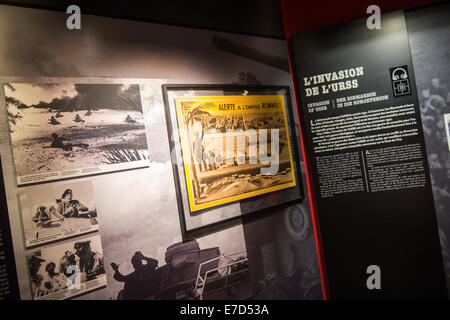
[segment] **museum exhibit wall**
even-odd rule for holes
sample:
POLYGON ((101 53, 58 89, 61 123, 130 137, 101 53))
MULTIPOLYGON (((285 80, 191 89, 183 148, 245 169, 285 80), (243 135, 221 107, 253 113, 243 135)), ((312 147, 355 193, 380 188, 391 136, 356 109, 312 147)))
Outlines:
MULTIPOLYGON (((448 227, 447 192, 448 129, 446 113, 449 101, 448 92, 448 35, 449 7, 448 3, 439 3, 425 7, 414 8, 417 6, 427 4, 418 2, 404 3, 378 3, 382 12, 386 14, 384 28, 391 28, 389 11, 412 8, 412 9, 398 12, 402 17, 403 31, 399 33, 392 33, 390 39, 384 42, 384 47, 379 47, 380 53, 385 53, 389 50, 393 50, 393 54, 387 54, 386 59, 380 61, 386 62, 403 52, 403 58, 396 61, 408 61, 409 68, 413 68, 414 80, 417 86, 412 93, 415 97, 415 113, 420 115, 423 132, 421 136, 424 161, 429 163, 424 170, 430 177, 424 196, 432 191, 433 198, 429 200, 427 195, 420 205, 425 207, 416 212, 423 216, 423 220, 419 219, 419 225, 428 219, 431 223, 429 229, 420 235, 420 228, 415 228, 418 238, 423 240, 418 246, 410 244, 417 250, 416 254, 425 256, 432 251, 439 250, 441 254, 432 259, 436 267, 436 272, 430 271, 423 273, 420 277, 423 284, 422 293, 430 289, 440 297, 447 296, 443 291, 448 291, 449 276, 450 274, 448 252, 449 243, 448 236, 450 231, 448 227), (426 238, 430 236, 431 251, 418 248, 427 242, 426 238), (396 46, 389 45, 389 41, 403 33, 402 40, 398 39, 396 46), (430 284, 432 277, 437 289, 425 288, 430 284), (409 47, 401 46, 406 42, 409 47)), ((376 40, 369 41, 370 36, 363 31, 368 14, 365 15, 365 10, 369 4, 359 3, 344 9, 331 10, 335 4, 329 3, 329 11, 317 8, 316 4, 302 4, 291 1, 282 1, 283 15, 286 34, 290 50, 290 58, 294 81, 296 81, 296 96, 298 106, 310 102, 304 92, 303 78, 297 78, 296 71, 308 69, 314 62, 326 57, 327 51, 332 54, 335 49, 336 55, 327 60, 323 61, 322 66, 317 66, 318 74, 326 71, 321 67, 332 61, 338 61, 342 58, 342 53, 350 48, 354 48, 373 45, 376 51, 376 40), (366 42, 356 39, 352 42, 343 34, 338 33, 348 27, 356 34, 361 34, 360 40, 364 38, 366 42), (326 30, 329 30, 329 35, 334 34, 334 38, 343 37, 341 42, 334 41, 332 36, 327 37, 326 30), (314 46, 314 41, 323 36, 323 41, 314 46), (311 61, 307 64, 309 51, 311 61), (295 43, 296 38, 304 40, 295 43), (319 17, 329 17, 326 19, 319 19, 319 17), (304 14, 310 9, 308 16, 304 14), (295 71, 296 65, 301 67, 295 71), (354 28, 349 27, 353 23, 354 28)), ((344 298, 353 297, 358 290, 367 291, 368 297, 391 297, 387 291, 395 289, 395 282, 399 285, 406 274, 399 270, 392 279, 392 288, 389 278, 385 278, 385 289, 388 285, 388 290, 380 290, 378 295, 375 290, 370 293, 364 285, 358 286, 359 281, 349 281, 350 276, 341 277, 346 271, 336 274, 337 269, 351 266, 353 262, 358 263, 364 260, 365 253, 356 254, 358 244, 348 246, 350 256, 343 253, 335 262, 342 266, 333 266, 330 260, 327 264, 327 255, 330 251, 323 243, 323 239, 330 238, 334 232, 349 232, 353 234, 359 234, 355 228, 346 229, 346 225, 338 223, 341 229, 333 230, 322 224, 323 230, 319 230, 319 247, 326 294, 331 298, 344 298), (327 275, 333 276, 333 281, 328 282, 327 275), (351 257, 352 251, 356 255, 351 257)), ((360 216, 355 220, 360 222, 358 228, 364 228, 365 218, 372 219, 367 214, 373 215, 372 228, 379 230, 397 230, 400 235, 404 226, 414 226, 413 207, 409 211, 402 208, 395 209, 396 203, 401 203, 403 195, 397 194, 397 200, 390 199, 386 193, 386 198, 379 201, 392 201, 391 217, 384 216, 384 210, 378 214, 371 211, 370 204, 365 211, 360 211, 360 216), (380 229, 375 225, 379 222, 386 225, 380 229), (396 215, 403 216, 396 225, 396 215)), ((374 259, 378 249, 384 246, 384 242, 390 232, 383 233, 377 235, 358 238, 370 248, 376 248, 368 258, 374 259)), ((319 199, 318 192, 312 195, 315 208, 316 225, 322 220, 330 219, 336 211, 320 211, 324 199, 319 199)), ((374 82, 372 87, 378 91, 382 92, 382 80, 377 78, 384 74, 385 70, 375 68, 372 60, 367 66, 369 71, 368 77, 373 76, 374 82)), ((413 294, 419 285, 417 281, 418 274, 411 273, 410 276, 417 287, 403 290, 394 294, 394 296, 413 294)), ((384 251, 386 257, 391 256, 386 262, 396 259, 389 253, 390 249, 384 251)), ((358 59, 348 60, 347 66, 355 61, 363 61, 362 57, 358 55, 358 59)), ((335 243, 339 249, 335 248, 336 253, 346 249, 335 243)), ((316 179, 316 175, 313 171, 311 180, 316 179)), ((314 188, 315 183, 310 183, 310 188, 314 188)), ((382 20, 381 34, 383 31, 383 13, 382 20)), ((333 71, 332 65, 326 70, 333 71)), ((405 283, 403 287, 408 288, 409 284, 405 283)), ((357 295, 366 297, 364 293, 357 295)), ((392 243, 391 249, 397 244, 392 243)), ((310 131, 304 131, 308 136, 310 131)), ((429 264, 423 261, 424 266, 429 264)), ((336 115, 340 113, 336 109, 336 115)), ((398 244, 403 241, 399 239, 398 244)), ((414 262, 409 262, 417 266, 414 262)), ((375 207, 379 208, 378 203, 375 207)))
MULTIPOLYGON (((29 200, 37 193, 51 198, 62 197, 55 190, 72 189, 76 200, 81 195, 95 204, 99 230, 58 242, 61 250, 77 247, 76 241, 90 240, 92 246, 102 251, 107 285, 78 297, 78 299, 116 299, 124 284, 113 278, 114 271, 110 263, 116 263, 123 275, 133 272, 131 260, 137 250, 157 260, 161 268, 165 263, 165 254, 168 247, 183 240, 174 181, 161 84, 226 84, 291 86, 286 45, 282 40, 194 29, 86 15, 82 15, 82 30, 67 30, 66 25, 67 14, 59 12, 1 5, 0 10, 0 75, 2 83, 59 83, 63 86, 76 83, 91 84, 115 84, 128 88, 134 84, 139 85, 148 151, 149 167, 90 176, 78 177, 56 182, 47 182, 29 187, 18 187, 10 133, 24 125, 20 118, 10 128, 5 105, 5 88, 1 92, 1 126, 0 149, 21 299, 33 299, 27 257, 42 255, 55 244, 45 243, 36 248, 25 250, 27 236, 23 231, 24 193, 29 200), (97 235, 101 237, 101 245, 98 244, 97 235)), ((242 251, 242 257, 247 257, 250 273, 248 284, 222 297, 231 299, 256 298, 317 299, 322 298, 321 285, 309 207, 306 201, 296 205, 261 215, 236 219, 224 225, 203 232, 195 237, 200 249, 219 248, 222 255, 242 251), (300 230, 292 227, 292 215, 301 217, 300 230)), ((51 161, 42 157, 42 150, 35 149, 19 160, 25 168, 44 166, 51 161)), ((30 86, 34 90, 51 90, 51 86, 30 86)), ((68 151, 67 161, 81 161, 68 151)), ((49 132, 41 132, 34 138, 41 139, 49 132)), ((298 174, 304 179, 304 170, 298 174)), ((291 107, 295 113, 295 101, 291 107)))
MULTIPOLYGON (((89 246, 95 253, 95 259, 103 258, 102 271, 87 293, 75 292, 74 299, 98 299, 143 298, 146 294, 133 289, 114 269, 118 269, 122 275, 134 275, 136 257, 141 253, 151 265, 156 261, 161 269, 168 270, 168 253, 182 248, 215 255, 231 255, 220 263, 232 260, 237 271, 248 268, 248 274, 241 285, 222 291, 214 297, 225 299, 323 299, 323 288, 326 298, 354 298, 352 289, 365 290, 367 274, 362 268, 354 280, 342 279, 341 295, 329 295, 328 271, 335 274, 348 263, 356 263, 370 256, 370 252, 352 256, 352 252, 345 252, 341 267, 329 270, 321 244, 323 233, 332 234, 331 230, 318 230, 317 212, 311 213, 311 204, 317 210, 311 179, 314 173, 305 171, 300 135, 297 111, 302 105, 296 82, 294 35, 305 32, 320 32, 320 28, 334 26, 336 30, 367 16, 365 9, 372 3, 353 1, 348 7, 332 1, 320 4, 281 0, 286 40, 82 14, 81 30, 67 30, 66 25, 67 14, 55 11, 0 5, 0 153, 7 203, 7 212, 11 229, 21 299, 45 298, 46 292, 36 294, 30 261, 36 261, 42 270, 68 257, 68 252, 89 246), (177 138, 167 127, 178 118, 171 113, 168 101, 176 101, 169 92, 174 84, 187 86, 177 99, 217 89, 217 95, 256 95, 262 85, 269 92, 288 87, 291 104, 287 103, 293 116, 290 125, 295 131, 294 159, 299 165, 297 187, 302 189, 305 198, 301 202, 278 205, 280 192, 269 193, 259 204, 275 204, 260 211, 247 214, 219 206, 218 210, 192 215, 194 227, 204 226, 195 232, 189 233, 180 210, 180 197, 174 161, 178 153, 169 142, 177 138), (82 224, 66 234, 47 238, 42 235, 52 229, 28 231, 36 205, 58 201, 66 195, 67 190, 91 210, 82 224), (96 94, 115 111, 110 113, 92 104, 93 115, 66 110, 62 118, 53 119, 51 103, 87 101, 96 94), (89 164, 100 161, 88 153, 92 145, 101 145, 110 151, 109 162, 129 157, 138 157, 138 162, 114 164, 117 169, 91 175, 89 164), (89 140, 63 141, 47 153, 52 134, 61 125, 70 128, 71 137, 85 137, 89 140), (126 144, 137 137, 141 150, 125 155, 113 147, 126 144), (112 106, 123 98, 140 101, 130 109, 112 106), (53 171, 62 169, 69 175, 58 181, 51 181, 53 171), (104 125, 124 130, 129 125, 136 129, 120 133, 102 130, 104 125), (241 85, 256 91, 238 90, 241 85), (236 85, 226 90, 221 85, 236 85), (194 88, 199 84, 211 87, 194 88), (27 173, 39 173, 30 178, 27 173)), ((434 218, 438 225, 427 234, 437 246, 440 254, 429 264, 438 267, 428 278, 435 280, 440 277, 439 265, 443 264, 442 280, 436 286, 436 296, 450 289, 449 159, 450 95, 449 62, 450 4, 418 0, 395 2, 383 1, 379 4, 383 13, 397 15, 405 27, 394 34, 398 38, 412 78, 413 98, 419 101, 415 112, 421 116, 421 137, 426 150, 427 190, 417 195, 424 198, 425 210, 411 209, 415 217, 425 217, 429 226, 434 218)), ((399 219, 409 208, 405 206, 394 212, 399 226, 406 230, 412 222, 407 215, 399 219)), ((420 297, 420 287, 399 292, 392 286, 388 298, 405 297, 412 292, 420 297)), ((174 271, 163 280, 167 283, 183 284, 185 273, 174 271)), ((404 250, 413 255, 425 255, 416 246, 404 250)), ((383 298, 384 291, 358 297, 383 298)), ((182 298, 170 293, 158 297, 167 299, 182 298)), ((334 234, 346 233, 344 222, 334 234)), ((389 283, 403 275, 388 274, 389 283)), ((321 55, 314 55, 310 62, 319 61, 321 55)), ((421 274, 421 281, 426 281, 428 276, 421 274)), ((339 258, 341 250, 332 253, 339 258)), ((390 59, 401 53, 394 51, 390 59)))

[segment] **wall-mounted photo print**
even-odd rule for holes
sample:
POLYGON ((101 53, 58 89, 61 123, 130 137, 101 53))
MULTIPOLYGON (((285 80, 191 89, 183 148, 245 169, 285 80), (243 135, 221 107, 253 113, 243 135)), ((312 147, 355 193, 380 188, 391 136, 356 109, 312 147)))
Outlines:
POLYGON ((97 218, 97 212, 92 183, 89 179, 88 181, 78 182, 43 184, 23 188, 20 193, 22 219, 25 237, 27 247, 34 246, 98 230, 99 226, 97 218))
POLYGON ((98 234, 97 236, 78 239, 74 241, 38 249, 30 250, 27 254, 27 258, 33 297, 36 300, 62 300, 91 291, 98 288, 106 286, 107 281, 106 278, 101 238, 98 234))
POLYGON ((88 175, 148 166, 148 150, 144 124, 140 89, 138 84, 48 84, 26 83, 10 83, 5 85, 6 103, 18 185, 22 185, 64 178, 88 175))

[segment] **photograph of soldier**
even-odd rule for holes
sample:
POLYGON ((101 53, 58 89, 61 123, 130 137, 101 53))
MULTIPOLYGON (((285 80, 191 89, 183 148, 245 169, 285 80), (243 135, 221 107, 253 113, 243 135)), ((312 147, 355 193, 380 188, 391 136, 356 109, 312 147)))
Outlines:
POLYGON ((65 299, 71 296, 71 286, 76 284, 75 278, 79 279, 80 288, 75 290, 77 295, 81 292, 79 290, 86 292, 98 287, 106 285, 106 278, 104 265, 103 252, 99 235, 85 239, 43 248, 28 254, 28 260, 33 296, 34 299, 65 299), (93 280, 98 281, 87 289, 83 284, 93 280))
POLYGON ((66 189, 62 195, 60 199, 56 199, 57 205, 57 213, 65 218, 76 217, 96 217, 96 212, 90 212, 88 207, 84 206, 81 202, 73 198, 73 194, 72 189, 66 189))
POLYGON ((47 274, 45 275, 43 281, 42 279, 41 295, 44 296, 54 292, 56 292, 66 288, 67 284, 67 280, 64 275, 59 273, 55 271, 57 265, 53 262, 48 262, 50 263, 46 264, 45 270, 47 274))
POLYGON ((189 192, 191 212, 265 193, 295 186, 295 181, 287 117, 283 96, 224 96, 222 97, 181 97, 177 99, 178 124, 180 128, 185 167, 188 179, 187 184, 189 192))
POLYGON ((70 266, 79 265, 79 258, 74 253, 70 251, 66 251, 63 256, 60 260, 60 272, 64 274, 67 277, 71 276, 72 272, 69 272, 69 268, 70 266))
POLYGON ((44 277, 43 275, 38 273, 42 265, 42 263, 46 261, 46 260, 41 257, 42 255, 41 250, 37 250, 29 255, 28 258, 28 266, 30 274, 32 291, 34 296, 37 297, 42 295, 41 289, 41 285, 43 281, 44 277))
POLYGON ((20 199, 22 210, 23 225, 24 229, 27 247, 33 246, 52 241, 61 240, 74 235, 81 234, 98 230, 97 212, 92 183, 89 179, 87 181, 40 185, 22 188, 20 194, 20 199))
POLYGON ((96 277, 105 273, 103 254, 97 252, 93 252, 91 246, 91 239, 86 241, 78 242, 74 244, 74 248, 79 259, 79 264, 80 272, 85 275, 86 282, 95 279, 96 277))
POLYGON ((84 168, 94 169, 98 173, 145 167, 149 166, 148 159, 148 150, 140 88, 139 84, 80 84, 76 83, 64 84, 8 83, 5 87, 7 106, 10 113, 20 115, 10 121, 10 132, 18 185, 34 182, 56 180, 62 177, 74 177, 86 174, 84 168))

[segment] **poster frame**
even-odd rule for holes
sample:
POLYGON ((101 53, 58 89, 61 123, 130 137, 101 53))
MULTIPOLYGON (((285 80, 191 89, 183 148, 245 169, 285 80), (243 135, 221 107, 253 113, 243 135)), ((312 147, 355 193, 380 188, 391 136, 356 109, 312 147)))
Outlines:
MULTIPOLYGON (((289 86, 265 85, 214 84, 164 84, 162 87, 168 137, 171 154, 171 160, 173 175, 177 198, 177 204, 182 235, 184 240, 194 239, 198 237, 230 227, 238 223, 243 215, 263 216, 270 213, 289 206, 303 201, 304 195, 300 162, 298 139, 295 129, 295 124, 289 86), (254 199, 263 199, 268 197, 275 192, 284 192, 289 189, 295 188, 297 192, 295 199, 280 203, 276 203, 250 212, 242 213, 236 216, 217 219, 213 223, 208 223, 199 227, 191 228, 187 226, 185 207, 183 204, 183 197, 189 197, 182 189, 181 183, 187 184, 186 178, 181 182, 180 174, 185 177, 184 160, 182 167, 183 173, 174 161, 172 151, 175 150, 177 142, 181 147, 181 140, 179 136, 172 139, 174 130, 179 128, 175 128, 171 117, 177 117, 176 104, 169 101, 169 94, 173 92, 179 92, 182 91, 192 91, 196 92, 193 96, 203 97, 208 95, 202 94, 197 94, 198 91, 207 92, 211 92, 210 96, 218 96, 216 91, 221 91, 224 97, 231 95, 275 95, 275 92, 283 92, 276 95, 283 95, 284 99, 291 147, 291 154, 293 159, 294 175, 296 185, 290 188, 262 194, 213 207, 195 211, 196 214, 208 214, 208 211, 217 207, 226 207, 230 205, 238 203, 240 205, 247 200, 254 199)), ((189 214, 191 214, 190 208, 187 208, 189 214)), ((176 124, 178 127, 178 120, 176 124)))

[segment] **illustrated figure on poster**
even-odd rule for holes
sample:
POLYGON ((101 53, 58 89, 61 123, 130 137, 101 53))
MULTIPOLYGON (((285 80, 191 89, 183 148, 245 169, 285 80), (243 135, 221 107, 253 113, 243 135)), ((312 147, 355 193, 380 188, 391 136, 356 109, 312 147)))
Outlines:
POLYGON ((91 249, 90 240, 86 241, 74 243, 74 246, 76 253, 79 258, 79 266, 81 273, 83 273, 87 282, 96 278, 96 277, 105 273, 104 262, 103 255, 97 252, 93 252, 91 249))
POLYGON ((114 269, 114 274, 113 278, 117 281, 124 282, 124 288, 119 292, 118 299, 128 300, 141 299, 147 298, 155 294, 159 290, 160 276, 157 268, 158 264, 158 260, 145 256, 138 250, 131 259, 131 264, 133 265, 134 271, 127 275, 122 275, 119 270, 119 265, 113 262, 110 266, 114 269))

